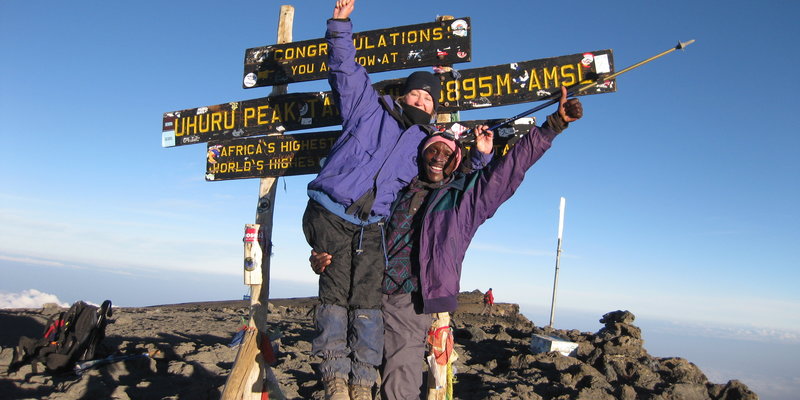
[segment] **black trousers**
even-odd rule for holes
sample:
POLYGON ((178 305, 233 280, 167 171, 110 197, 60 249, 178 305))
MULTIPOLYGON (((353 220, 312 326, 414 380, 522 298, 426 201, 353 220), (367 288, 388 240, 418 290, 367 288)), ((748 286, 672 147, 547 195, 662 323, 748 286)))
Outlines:
POLYGON ((385 265, 383 242, 382 222, 361 226, 346 221, 331 213, 314 200, 309 200, 303 219, 303 230, 309 245, 317 252, 326 252, 332 255, 332 262, 319 277, 319 297, 322 304, 333 304, 351 309, 381 309, 382 289, 381 288, 385 265))

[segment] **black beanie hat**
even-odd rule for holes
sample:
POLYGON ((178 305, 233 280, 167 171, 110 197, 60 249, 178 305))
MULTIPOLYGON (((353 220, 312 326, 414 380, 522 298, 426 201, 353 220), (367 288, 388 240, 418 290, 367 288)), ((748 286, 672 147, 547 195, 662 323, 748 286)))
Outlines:
POLYGON ((416 71, 409 75, 406 79, 403 91, 403 95, 404 95, 415 89, 419 89, 427 91, 433 99, 434 103, 434 110, 438 109, 439 98, 441 87, 441 83, 438 77, 427 71, 416 71))

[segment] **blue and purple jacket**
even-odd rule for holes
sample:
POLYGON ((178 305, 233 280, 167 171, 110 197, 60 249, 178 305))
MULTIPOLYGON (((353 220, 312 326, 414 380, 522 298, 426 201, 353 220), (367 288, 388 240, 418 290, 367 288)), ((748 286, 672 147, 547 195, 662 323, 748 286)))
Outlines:
MULTIPOLYGON (((329 45, 329 80, 343 120, 342 134, 334 144, 320 173, 308 186, 309 196, 330 211, 348 221, 357 224, 365 224, 354 215, 345 214, 344 210, 375 186, 376 192, 368 224, 389 216, 391 206, 400 190, 407 185, 418 174, 417 155, 420 144, 429 134, 418 124, 405 129, 382 105, 365 69, 355 61, 356 52, 352 37, 352 22, 330 19, 327 23, 326 39, 329 45)), ((387 104, 394 106, 395 102, 388 96, 384 96, 387 104)))
POLYGON ((523 181, 526 171, 550 148, 552 141, 558 132, 548 126, 558 126, 549 120, 542 128, 534 127, 503 157, 496 157, 484 168, 466 175, 457 172, 449 183, 429 194, 419 238, 420 285, 424 303, 423 313, 452 312, 456 311, 462 265, 467 249, 479 226, 492 216, 502 203, 510 198, 523 181))

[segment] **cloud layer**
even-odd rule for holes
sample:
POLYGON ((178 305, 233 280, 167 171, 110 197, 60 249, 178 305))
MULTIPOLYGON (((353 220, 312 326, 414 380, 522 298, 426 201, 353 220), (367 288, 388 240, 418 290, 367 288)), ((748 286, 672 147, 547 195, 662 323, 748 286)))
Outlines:
POLYGON ((35 289, 28 289, 18 293, 0 292, 0 308, 39 308, 48 303, 55 303, 63 307, 67 307, 70 305, 60 301, 56 295, 41 292, 35 289))

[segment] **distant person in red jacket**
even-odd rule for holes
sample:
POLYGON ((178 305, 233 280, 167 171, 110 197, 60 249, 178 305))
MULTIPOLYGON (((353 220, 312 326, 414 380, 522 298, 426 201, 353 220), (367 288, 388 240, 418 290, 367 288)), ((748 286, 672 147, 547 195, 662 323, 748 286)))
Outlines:
POLYGON ((483 299, 484 307, 481 313, 481 315, 482 315, 488 312, 488 313, 491 317, 492 313, 492 310, 494 302, 494 298, 492 290, 492 288, 489 288, 489 289, 484 295, 483 299))

